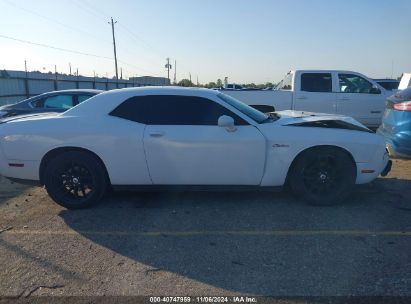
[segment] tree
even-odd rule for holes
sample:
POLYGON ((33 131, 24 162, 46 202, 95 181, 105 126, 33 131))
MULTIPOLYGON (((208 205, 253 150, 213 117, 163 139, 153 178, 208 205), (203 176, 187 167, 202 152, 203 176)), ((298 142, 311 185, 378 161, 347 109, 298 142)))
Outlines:
POLYGON ((187 87, 191 87, 195 85, 188 79, 182 79, 182 80, 178 82, 178 86, 187 87))
POLYGON ((217 79, 216 86, 218 87, 222 87, 223 85, 222 80, 221 79, 217 79))
POLYGON ((210 82, 204 86, 207 88, 213 88, 217 87, 217 84, 214 82, 210 82))

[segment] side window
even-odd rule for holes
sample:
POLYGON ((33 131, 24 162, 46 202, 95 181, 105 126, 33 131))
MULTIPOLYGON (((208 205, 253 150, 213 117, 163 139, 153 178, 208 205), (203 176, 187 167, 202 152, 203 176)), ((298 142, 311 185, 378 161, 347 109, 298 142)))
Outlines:
POLYGON ((73 107, 73 96, 71 95, 56 95, 58 96, 54 96, 48 97, 44 99, 43 108, 47 108, 64 109, 69 109, 73 107))
POLYGON ((77 102, 78 104, 81 103, 86 100, 92 97, 92 95, 77 95, 77 102))
POLYGON ((56 95, 58 96, 53 96, 45 98, 44 100, 43 107, 46 108, 71 109, 70 108, 74 106, 73 105, 73 99, 72 95, 56 95))
POLYGON ((277 89, 282 90, 292 90, 292 78, 293 74, 289 73, 280 83, 277 88, 277 89))
POLYGON ((339 78, 340 92, 347 93, 363 93, 368 94, 372 92, 373 85, 367 80, 360 76, 353 74, 339 74, 339 78))
POLYGON ((110 113, 110 115, 149 125, 217 125, 218 118, 223 115, 227 115, 233 117, 236 125, 248 125, 248 123, 231 111, 211 100, 204 98, 192 96, 164 95, 152 95, 148 96, 139 96, 133 97, 125 101, 110 113))
POLYGON ((301 76, 301 91, 312 92, 332 92, 332 77, 330 73, 303 73, 301 76))

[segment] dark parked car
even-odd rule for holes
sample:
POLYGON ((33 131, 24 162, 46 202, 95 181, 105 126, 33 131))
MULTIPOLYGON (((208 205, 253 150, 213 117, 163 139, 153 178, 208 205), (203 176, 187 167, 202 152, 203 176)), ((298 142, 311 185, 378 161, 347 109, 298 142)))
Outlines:
POLYGON ((0 107, 0 118, 4 118, 14 116, 28 114, 50 112, 63 112, 78 104, 103 91, 99 90, 85 89, 75 89, 71 90, 67 90, 55 91, 41 94, 19 102, 11 105, 7 105, 0 107))
POLYGON ((374 79, 375 81, 385 89, 389 91, 394 91, 398 90, 398 87, 400 83, 400 81, 393 79, 374 79))
POLYGON ((406 89, 401 91, 389 97, 386 101, 386 107, 382 123, 377 132, 385 137, 387 142, 387 147, 391 156, 402 158, 411 158, 411 86, 406 89))

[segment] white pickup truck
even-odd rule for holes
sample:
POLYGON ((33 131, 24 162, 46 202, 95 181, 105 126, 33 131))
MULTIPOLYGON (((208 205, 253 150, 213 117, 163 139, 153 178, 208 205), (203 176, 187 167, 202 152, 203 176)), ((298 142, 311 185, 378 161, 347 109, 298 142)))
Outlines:
POLYGON ((376 128, 380 125, 385 106, 385 99, 393 93, 386 90, 373 80, 359 73, 350 71, 324 70, 297 70, 289 72, 283 80, 272 90, 247 91, 245 90, 228 90, 223 92, 249 105, 257 106, 268 105, 273 106, 276 111, 285 110, 296 110, 314 112, 346 115, 354 118, 368 127, 372 128, 376 128))

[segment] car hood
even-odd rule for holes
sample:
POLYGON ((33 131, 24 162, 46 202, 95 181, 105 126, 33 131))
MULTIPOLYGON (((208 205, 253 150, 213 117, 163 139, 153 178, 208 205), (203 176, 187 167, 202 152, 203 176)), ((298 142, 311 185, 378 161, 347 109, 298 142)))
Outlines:
POLYGON ((277 121, 280 124, 284 126, 290 126, 313 127, 328 128, 345 129, 361 131, 373 132, 362 124, 351 117, 340 115, 321 113, 315 113, 311 112, 287 110, 285 111, 274 112, 280 117, 277 121))

